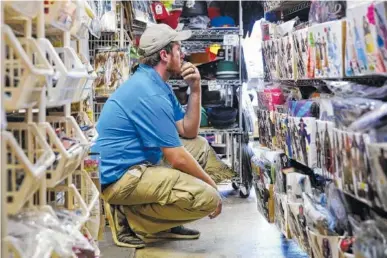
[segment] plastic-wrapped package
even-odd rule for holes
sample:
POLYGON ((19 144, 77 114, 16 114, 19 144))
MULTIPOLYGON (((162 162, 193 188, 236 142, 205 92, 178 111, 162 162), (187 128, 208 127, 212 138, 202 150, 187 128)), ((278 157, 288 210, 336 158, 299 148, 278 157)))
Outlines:
POLYGON ((41 230, 45 230, 49 233, 55 252, 62 257, 66 257, 71 256, 74 248, 85 250, 93 250, 93 248, 89 242, 78 229, 81 223, 80 216, 66 211, 62 211, 58 212, 59 218, 45 211, 28 211, 18 215, 15 219, 26 225, 41 230))
POLYGON ((303 79, 307 78, 307 60, 308 38, 308 28, 306 28, 296 31, 292 34, 293 39, 294 51, 294 65, 295 63, 294 69, 295 67, 294 75, 295 79, 303 79))
POLYGON ((44 228, 34 226, 25 224, 23 221, 19 221, 12 218, 8 220, 8 235, 5 240, 9 242, 22 252, 22 257, 37 258, 46 258, 50 257, 52 249, 54 249, 55 245, 55 240, 54 242, 51 236, 51 231, 44 228))
POLYGON ((365 114, 356 120, 348 126, 348 130, 356 132, 367 132, 376 129, 384 128, 386 126, 387 112, 387 104, 382 104, 379 108, 365 114))
POLYGON ((330 21, 338 20, 345 17, 346 13, 346 1, 340 1, 320 0, 313 0, 311 4, 311 5, 309 13, 309 24, 324 23, 330 21))
POLYGON ((316 134, 316 119, 309 117, 289 117, 289 128, 291 137, 292 147, 292 158, 305 165, 312 168, 316 167, 317 163, 316 146, 315 138, 316 134))
POLYGON ((383 99, 387 97, 387 82, 381 87, 375 87, 359 84, 354 82, 342 81, 324 81, 329 89, 329 90, 333 92, 335 96, 339 97, 348 98, 354 98, 358 97, 360 98, 379 99, 383 99))
POLYGON ((295 172, 291 173, 287 173, 286 178, 286 189, 288 202, 296 202, 294 203, 302 202, 302 195, 303 193, 312 194, 312 188, 310 180, 308 176, 300 173, 296 173, 295 172))
POLYGON ((387 249, 387 232, 386 221, 379 221, 369 220, 361 223, 359 230, 355 232, 356 238, 354 245, 354 252, 356 257, 373 258, 386 257, 387 249))
POLYGON ((386 43, 383 43, 385 25, 382 18, 384 15, 379 12, 384 9, 385 2, 377 3, 373 1, 367 2, 349 9, 347 15, 347 42, 346 47, 347 51, 345 60, 346 60, 345 70, 347 76, 375 74, 386 74, 386 62, 387 57, 382 56, 387 52, 381 51, 386 43))
POLYGON ((348 232, 348 215, 346 209, 347 205, 341 194, 333 182, 330 182, 326 187, 326 191, 325 189, 327 200, 327 205, 328 209, 335 219, 336 221, 336 230, 339 234, 343 236, 344 232, 348 232))
POLYGON ((335 118, 335 123, 337 128, 346 128, 349 126, 360 117, 365 114, 376 109, 380 108, 383 103, 382 101, 362 98, 342 98, 336 97, 332 98, 332 102, 335 118))
POLYGON ((298 117, 311 117, 318 118, 319 116, 319 103, 313 100, 298 100, 296 101, 289 101, 288 104, 289 115, 291 116, 298 117))
POLYGON ((387 143, 377 143, 373 144, 369 144, 368 149, 370 158, 370 162, 372 181, 374 185, 374 188, 376 192, 375 197, 375 202, 377 206, 382 207, 387 210, 387 153, 387 143))
POLYGON ((334 155, 335 148, 334 143, 334 137, 333 133, 334 123, 325 121, 317 120, 316 139, 317 164, 317 168, 322 168, 322 174, 328 178, 332 178, 336 175, 336 171, 334 155))
POLYGON ((295 79, 295 74, 293 65, 294 61, 294 55, 295 57, 293 40, 292 36, 284 36, 277 40, 278 46, 278 60, 277 65, 279 78, 282 79, 288 79, 290 80, 295 79))

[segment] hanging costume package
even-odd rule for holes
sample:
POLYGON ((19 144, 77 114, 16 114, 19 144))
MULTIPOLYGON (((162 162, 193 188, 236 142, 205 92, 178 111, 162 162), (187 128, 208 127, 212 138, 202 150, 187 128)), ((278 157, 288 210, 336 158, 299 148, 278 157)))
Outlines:
POLYGON ((369 165, 366 147, 370 142, 369 136, 367 134, 353 133, 352 136, 351 142, 352 174, 354 182, 356 196, 360 199, 362 199, 365 201, 370 201, 369 192, 369 187, 370 179, 369 170, 368 163, 369 165))
POLYGON ((345 98, 358 98, 379 99, 383 99, 387 97, 387 82, 381 87, 377 87, 364 85, 353 82, 343 81, 324 81, 329 89, 329 90, 333 92, 335 96, 345 98))
POLYGON ((374 188, 376 192, 375 197, 375 203, 383 208, 387 210, 387 143, 376 143, 368 145, 369 153, 371 159, 370 161, 372 182, 375 184, 374 188))
POLYGON ((317 163, 317 167, 322 169, 322 175, 328 178, 333 178, 336 174, 336 169, 334 161, 335 161, 334 156, 335 147, 334 146, 334 138, 333 133, 334 123, 325 121, 317 120, 317 126, 315 140, 316 138, 316 149, 317 163))
POLYGON ((320 113, 319 103, 314 100, 298 100, 296 101, 289 101, 288 104, 289 114, 290 116, 299 117, 311 117, 318 118, 320 113))
POLYGON ((304 193, 311 194, 312 192, 312 188, 310 180, 308 176, 303 174, 292 172, 286 174, 286 188, 287 198, 288 202, 295 203, 303 202, 301 201, 303 200, 302 195, 304 193))
POLYGON ((307 77, 307 56, 308 42, 307 38, 308 34, 308 28, 303 28, 305 29, 298 30, 293 33, 292 38, 293 36, 294 54, 294 58, 295 68, 294 75, 295 79, 306 79, 307 77))
POLYGON ((290 130, 292 145, 292 157, 299 162, 309 167, 313 168, 317 166, 316 144, 315 140, 316 134, 316 119, 309 117, 290 117, 290 130))
POLYGON ((309 23, 312 24, 326 23, 326 22, 338 20, 345 17, 346 13, 346 1, 329 1, 313 0, 311 4, 311 5, 309 13, 309 23))
POLYGON ((302 202, 298 203, 288 202, 289 216, 289 225, 292 236, 296 241, 301 248, 303 250, 309 254, 310 256, 311 254, 310 246, 307 231, 307 225, 305 216, 304 211, 304 206, 302 202))
POLYGON ((278 58, 279 56, 278 65, 279 79, 287 79, 291 80, 295 79, 295 75, 293 66, 294 60, 293 60, 295 55, 294 52, 294 46, 292 36, 285 36, 278 39, 279 49, 278 48, 279 53, 278 58))
POLYGON ((364 114, 379 108, 383 103, 383 101, 360 98, 343 98, 335 97, 331 99, 335 116, 335 124, 337 128, 341 128, 345 129, 346 128, 364 114))
POLYGON ((347 16, 347 33, 345 63, 346 76, 354 76, 376 74, 385 74, 387 70, 385 61, 387 58, 382 55, 385 54, 385 50, 382 50, 386 40, 384 35, 385 33, 385 19, 382 18, 384 15, 379 12, 385 8, 385 3, 382 2, 377 4, 371 1, 348 9, 347 16))
POLYGON ((387 249, 387 229, 386 224, 387 224, 385 220, 377 221, 372 220, 368 220, 361 223, 359 230, 356 233, 356 240, 354 244, 354 253, 356 257, 373 258, 386 257, 387 249))

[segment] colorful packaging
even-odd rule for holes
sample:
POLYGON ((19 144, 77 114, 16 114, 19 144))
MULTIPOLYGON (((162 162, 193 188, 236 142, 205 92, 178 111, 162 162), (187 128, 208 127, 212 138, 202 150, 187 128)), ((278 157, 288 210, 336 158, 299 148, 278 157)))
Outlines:
POLYGON ((385 14, 381 14, 384 8, 384 2, 377 5, 372 2, 370 3, 362 4, 354 7, 347 10, 347 33, 345 65, 345 74, 348 76, 364 75, 384 73, 386 72, 386 65, 384 61, 383 54, 379 46, 384 45, 384 39, 386 32, 382 32, 386 29, 385 24, 385 14), (378 8, 374 9, 376 5, 378 8))
POLYGON ((317 167, 322 169, 323 175, 328 178, 333 178, 336 176, 335 155, 334 151, 335 151, 333 131, 334 123, 332 122, 317 120, 316 123, 317 128, 316 129, 316 149, 317 163, 317 167))
POLYGON ((343 67, 343 48, 345 33, 345 21, 333 21, 315 25, 309 28, 309 43, 311 46, 309 53, 311 59, 310 62, 311 65, 309 73, 315 75, 309 78, 339 78, 344 76, 343 67), (314 68, 314 73, 310 70, 314 68))
POLYGON ((294 32, 292 36, 293 37, 294 55, 294 78, 297 79, 306 79, 307 77, 307 61, 308 39, 308 28, 303 28, 305 29, 299 30, 294 32))
POLYGON ((278 44, 279 52, 277 57, 278 59, 278 74, 280 79, 286 79, 291 80, 295 79, 295 74, 293 65, 294 63, 293 59, 294 57, 294 46, 292 36, 284 36, 277 40, 278 44))

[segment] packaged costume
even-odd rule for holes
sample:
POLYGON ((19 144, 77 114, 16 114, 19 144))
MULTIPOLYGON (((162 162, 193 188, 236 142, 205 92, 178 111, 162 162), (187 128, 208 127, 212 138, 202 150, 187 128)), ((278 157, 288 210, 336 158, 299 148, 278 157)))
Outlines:
POLYGON ((299 162, 309 167, 313 168, 317 166, 316 145, 315 139, 316 135, 316 119, 309 117, 290 117, 290 130, 292 146, 292 157, 299 162))
POLYGON ((383 45, 383 27, 385 24, 382 17, 384 14, 378 17, 383 9, 383 3, 379 4, 378 9, 375 9, 375 3, 372 2, 364 4, 358 5, 347 10, 347 36, 345 64, 345 70, 347 76, 365 75, 369 74, 382 73, 386 73, 386 65, 384 61, 383 53, 379 47, 379 45, 383 45), (377 19, 379 21, 377 29, 376 23, 377 19))
POLYGON ((295 63, 294 79, 303 79, 307 78, 307 56, 308 42, 307 38, 308 34, 308 28, 305 28, 300 30, 296 31, 292 34, 293 39, 294 53, 294 65, 295 63))
POLYGON ((342 46, 344 42, 345 22, 343 21, 333 21, 314 25, 309 28, 309 43, 312 47, 309 53, 311 59, 309 63, 313 66, 310 69, 314 68, 314 76, 310 76, 309 78, 334 78, 343 77, 343 50, 342 46))
POLYGON ((322 169, 323 175, 328 178, 332 178, 336 175, 335 156, 334 150, 335 151, 333 131, 334 126, 333 122, 317 120, 316 125, 317 126, 316 131, 316 145, 317 167, 322 169))
POLYGON ((368 145, 368 147, 370 158, 371 176, 373 181, 375 185, 374 187, 376 192, 375 199, 375 203, 380 206, 387 210, 387 143, 377 143, 368 145))
POLYGON ((294 49, 293 40, 292 36, 284 36, 277 40, 279 48, 278 59, 278 74, 280 79, 288 79, 290 80, 295 79, 294 66, 293 68, 294 49))

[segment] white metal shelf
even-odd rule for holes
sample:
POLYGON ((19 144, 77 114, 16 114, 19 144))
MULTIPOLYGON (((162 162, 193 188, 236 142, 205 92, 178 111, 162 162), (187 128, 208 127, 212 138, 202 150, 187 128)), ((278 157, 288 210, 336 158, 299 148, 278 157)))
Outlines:
MULTIPOLYGON (((217 85, 230 86, 240 86, 241 84, 241 80, 237 79, 233 80, 228 80, 218 79, 216 80, 201 80, 201 84, 202 86, 206 86, 209 85, 209 82, 212 81, 216 82, 217 85)), ((172 87, 174 86, 178 86, 182 87, 187 86, 186 82, 183 80, 169 80, 168 82, 172 87)))
POLYGON ((192 31, 192 35, 190 39, 191 40, 223 40, 224 36, 227 35, 239 35, 240 30, 239 26, 234 28, 220 29, 215 29, 209 28, 211 29, 197 30, 190 30, 192 31))
POLYGON ((229 133, 234 134, 241 133, 241 129, 239 128, 222 129, 212 128, 214 127, 210 127, 206 128, 200 128, 199 130, 199 134, 206 134, 223 133, 229 133))

